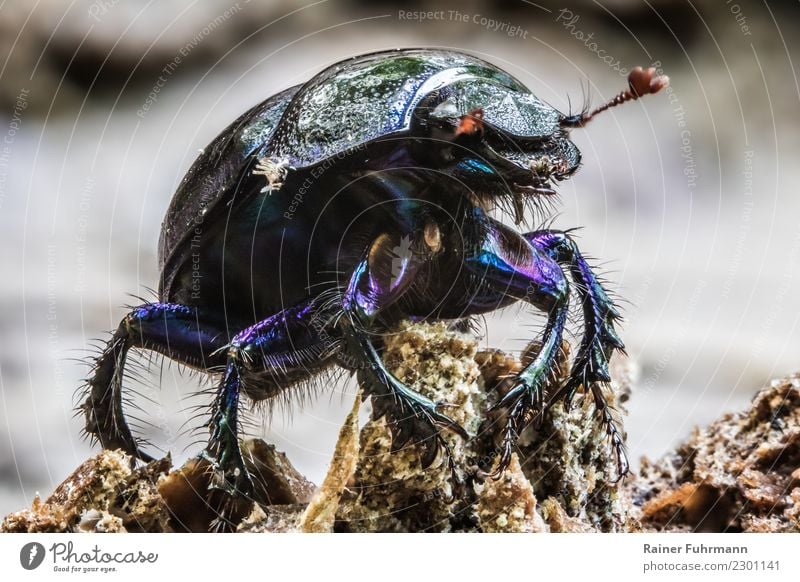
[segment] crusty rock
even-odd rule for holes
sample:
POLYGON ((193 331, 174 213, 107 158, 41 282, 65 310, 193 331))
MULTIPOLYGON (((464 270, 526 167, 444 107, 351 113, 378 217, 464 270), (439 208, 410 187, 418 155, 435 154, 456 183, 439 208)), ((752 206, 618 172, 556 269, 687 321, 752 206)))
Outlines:
POLYGON ((477 497, 476 510, 480 531, 493 533, 502 532, 517 532, 538 533, 548 531, 548 527, 537 511, 537 502, 533 488, 523 472, 516 454, 513 454, 508 468, 499 479, 488 479, 476 486, 477 497))
POLYGON ((645 460, 641 470, 642 476, 632 488, 633 500, 640 520, 645 528, 655 530, 689 529, 699 531, 800 532, 800 470, 800 373, 784 379, 776 380, 756 395, 749 409, 741 413, 727 414, 707 427, 695 430, 691 438, 676 450, 655 463, 645 460))
MULTIPOLYGON (((207 531, 225 523, 226 529, 244 532, 343 531, 595 532, 600 531, 709 531, 800 532, 800 374, 776 381, 756 395, 748 411, 726 415, 705 428, 696 429, 688 441, 656 462, 643 458, 639 476, 614 484, 616 465, 604 431, 593 418, 594 404, 579 394, 572 411, 553 403, 542 418, 524 431, 509 468, 498 480, 486 476, 480 468, 490 467, 497 454, 488 409, 508 388, 508 379, 536 354, 537 344, 530 345, 519 360, 497 350, 478 351, 476 338, 439 324, 405 324, 387 338, 384 355, 388 368, 402 381, 438 403, 474 437, 465 442, 455 435, 444 435, 451 449, 457 482, 442 453, 430 469, 420 469, 421 448, 413 443, 392 453, 390 431, 384 416, 358 428, 359 395, 342 429, 328 475, 318 492, 276 448, 257 439, 242 442, 246 461, 257 485, 253 500, 234 500, 210 486, 214 475, 208 462, 194 458, 173 472, 169 458, 132 469, 131 458, 117 451, 104 451, 87 460, 45 501, 36 498, 31 509, 11 514, 0 525, 0 531, 41 532, 207 531)), ((636 381, 635 368, 624 358, 614 358, 611 367, 613 381, 606 395, 620 415, 636 381)), ((564 343, 555 381, 568 375, 569 346, 564 343)))
MULTIPOLYGON (((343 494, 336 516, 336 530, 344 531, 451 531, 461 519, 471 518, 471 509, 464 507, 464 499, 454 491, 454 481, 446 459, 442 453, 430 468, 422 470, 420 446, 411 444, 392 453, 390 431, 385 418, 368 421, 361 431, 358 462, 352 478, 343 494)), ((384 359, 389 370, 400 380, 432 400, 441 404, 441 408, 472 435, 477 433, 486 397, 479 384, 480 370, 476 360, 476 341, 472 336, 448 329, 444 322, 432 324, 406 324, 387 337, 384 359)), ((467 444, 457 436, 448 433, 443 435, 451 450, 453 461, 462 478, 469 460, 467 444)))
POLYGON ((309 533, 325 533, 333 531, 335 516, 342 495, 355 470, 358 460, 359 445, 358 414, 362 399, 360 389, 355 397, 353 406, 340 431, 330 468, 322 484, 304 512, 299 527, 301 531, 309 533))
POLYGON ((156 482, 170 467, 169 459, 155 461, 135 470, 131 469, 132 465, 131 458, 120 451, 102 451, 81 464, 44 502, 37 497, 30 509, 11 514, 0 524, 0 531, 11 532, 74 532, 101 531, 114 532, 137 531, 171 531, 167 508, 157 491, 156 482))

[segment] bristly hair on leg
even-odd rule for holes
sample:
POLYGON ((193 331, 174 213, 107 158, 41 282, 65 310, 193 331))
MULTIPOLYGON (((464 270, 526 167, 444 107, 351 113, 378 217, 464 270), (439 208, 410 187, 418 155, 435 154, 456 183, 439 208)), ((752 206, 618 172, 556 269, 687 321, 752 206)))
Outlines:
POLYGON ((259 428, 262 433, 267 430, 273 421, 276 410, 280 412, 285 421, 290 422, 295 413, 307 407, 324 392, 329 391, 329 386, 336 385, 350 375, 348 371, 332 365, 323 369, 310 371, 308 377, 286 386, 274 397, 252 403, 250 410, 247 411, 249 426, 259 428))

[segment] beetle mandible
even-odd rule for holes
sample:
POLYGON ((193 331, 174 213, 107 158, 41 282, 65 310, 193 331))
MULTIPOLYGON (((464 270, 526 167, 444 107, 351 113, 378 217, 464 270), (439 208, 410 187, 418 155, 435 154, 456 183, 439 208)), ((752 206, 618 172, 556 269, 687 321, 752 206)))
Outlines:
POLYGON ((421 446, 423 468, 431 464, 446 444, 440 431, 451 430, 466 438, 466 432, 431 401, 397 380, 381 361, 381 336, 402 320, 463 319, 491 311, 521 300, 548 314, 538 353, 512 380, 513 386, 492 408, 501 417, 496 474, 508 465, 518 434, 552 400, 570 402, 580 387, 592 395, 616 456, 619 477, 628 471, 622 439, 600 387, 610 380, 607 363, 613 351, 624 347, 614 327, 620 315, 568 232, 547 229, 521 233, 489 215, 494 206, 511 213, 518 227, 528 205, 556 193, 553 186, 576 172, 581 154, 567 134, 605 109, 662 89, 669 81, 651 69, 632 69, 627 89, 595 111, 564 115, 541 100, 505 71, 469 54, 439 49, 402 49, 362 55, 334 64, 306 82, 272 96, 240 116, 205 149, 182 180, 164 220, 159 245, 160 284, 157 300, 131 309, 96 360, 85 390, 86 431, 107 448, 119 448, 142 460, 151 460, 133 435, 123 412, 123 371, 130 348, 150 349, 182 364, 219 376, 208 425, 211 434, 204 454, 215 468, 216 484, 233 495, 248 495, 253 487, 239 448, 241 394, 253 401, 270 400, 338 366, 354 372, 372 400, 375 415, 389 418, 395 447, 413 441, 421 446), (582 307, 583 334, 568 378, 549 395, 546 389, 557 360, 572 293, 582 307))

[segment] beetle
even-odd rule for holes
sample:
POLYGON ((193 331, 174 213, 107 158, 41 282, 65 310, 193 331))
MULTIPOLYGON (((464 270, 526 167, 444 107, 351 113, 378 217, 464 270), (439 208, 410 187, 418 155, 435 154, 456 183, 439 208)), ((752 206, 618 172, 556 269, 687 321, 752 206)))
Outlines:
POLYGON ((382 337, 402 320, 463 320, 522 301, 548 314, 539 352, 518 374, 492 409, 499 419, 496 475, 508 465, 518 434, 551 401, 571 402, 579 388, 591 394, 614 451, 620 478, 628 471, 623 441, 601 389, 610 380, 607 363, 613 351, 625 349, 614 326, 620 314, 568 232, 548 228, 523 233, 492 216, 493 207, 512 214, 517 227, 523 222, 527 206, 554 195, 556 184, 574 174, 582 156, 568 135, 605 109, 662 89, 669 81, 651 69, 632 69, 627 89, 596 110, 562 115, 499 67, 464 52, 423 48, 385 51, 354 57, 330 66, 304 84, 290 87, 250 109, 225 129, 198 157, 178 187, 164 220, 159 245, 160 282, 157 302, 145 302, 128 312, 96 360, 85 387, 85 430, 106 448, 119 448, 144 461, 152 459, 133 435, 123 412, 123 379, 126 355, 131 348, 155 351, 182 364, 217 376, 218 384, 208 423, 210 437, 204 454, 215 470, 215 485, 234 495, 248 495, 253 488, 239 446, 241 396, 255 402, 275 399, 337 367, 352 371, 373 401, 374 416, 388 418, 395 450, 411 442, 420 446, 423 469, 448 450, 443 430, 469 437, 438 405, 397 380, 381 362, 382 337), (582 305, 583 335, 568 378, 560 386, 550 387, 573 294, 582 305))

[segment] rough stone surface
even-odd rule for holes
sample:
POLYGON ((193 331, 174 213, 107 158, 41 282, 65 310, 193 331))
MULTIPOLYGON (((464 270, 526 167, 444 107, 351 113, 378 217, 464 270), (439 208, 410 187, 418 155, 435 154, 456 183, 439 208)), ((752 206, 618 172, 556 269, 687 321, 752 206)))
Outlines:
POLYGON ((800 532, 800 373, 774 382, 755 396, 749 409, 743 412, 727 414, 707 427, 695 429, 691 438, 673 452, 656 462, 644 461, 640 479, 632 486, 633 503, 642 525, 648 530, 668 530, 770 532, 800 532))

